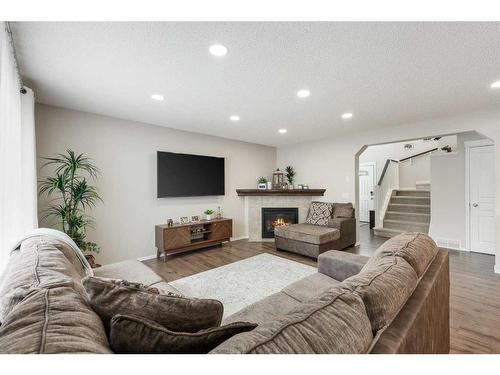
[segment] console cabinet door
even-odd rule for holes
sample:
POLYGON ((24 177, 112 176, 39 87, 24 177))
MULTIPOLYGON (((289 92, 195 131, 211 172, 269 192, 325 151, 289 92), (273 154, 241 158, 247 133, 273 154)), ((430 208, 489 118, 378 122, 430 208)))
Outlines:
POLYGON ((191 241, 191 233, 189 227, 181 227, 177 228, 171 228, 165 229, 164 236, 164 246, 165 250, 175 249, 178 248, 190 245, 191 241))
POLYGON ((233 221, 229 220, 227 221, 223 221, 215 223, 212 224, 212 234, 211 238, 214 240, 220 240, 230 238, 232 235, 232 222, 233 221))

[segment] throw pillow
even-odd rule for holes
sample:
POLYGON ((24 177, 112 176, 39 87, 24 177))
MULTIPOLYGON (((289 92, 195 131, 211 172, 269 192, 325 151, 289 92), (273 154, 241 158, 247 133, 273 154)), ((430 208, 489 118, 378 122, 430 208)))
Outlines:
POLYGON ((111 318, 115 315, 120 314, 134 315, 154 321, 170 330, 184 332, 196 332, 203 329, 220 326, 223 313, 223 306, 221 302, 213 299, 202 299, 188 298, 171 294, 159 294, 157 289, 135 283, 131 283, 121 280, 114 280, 91 276, 84 278, 82 282, 87 292, 90 305, 99 316, 108 332, 111 318))
POLYGON ((333 207, 331 203, 323 202, 312 202, 310 206, 309 212, 305 223, 316 225, 321 225, 325 226, 328 225, 328 220, 332 217, 333 207))
POLYGON ((111 319, 110 341, 110 345, 115 353, 153 353, 176 354, 205 354, 212 350, 231 337, 237 334, 253 330, 258 324, 243 322, 236 322, 224 326, 208 328, 194 333, 182 332, 174 332, 151 320, 131 315, 116 315, 111 319))

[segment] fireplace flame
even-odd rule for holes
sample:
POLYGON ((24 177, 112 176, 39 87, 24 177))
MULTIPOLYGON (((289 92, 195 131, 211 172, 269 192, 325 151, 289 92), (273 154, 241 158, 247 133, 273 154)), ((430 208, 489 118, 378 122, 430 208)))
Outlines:
POLYGON ((290 222, 286 223, 284 219, 280 217, 281 218, 278 218, 272 223, 273 227, 282 226, 286 226, 291 224, 290 222))

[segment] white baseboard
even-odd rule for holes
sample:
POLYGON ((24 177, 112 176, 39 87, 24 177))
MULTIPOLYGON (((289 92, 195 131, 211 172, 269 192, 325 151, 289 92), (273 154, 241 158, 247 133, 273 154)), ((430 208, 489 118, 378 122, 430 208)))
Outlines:
POLYGON ((241 236, 239 237, 233 237, 232 236, 231 241, 236 241, 250 238, 247 236, 241 236))
POLYGON ((440 248, 451 250, 453 250, 465 252, 469 252, 471 251, 465 248, 461 248, 449 246, 437 246, 440 248))
POLYGON ((149 255, 142 257, 136 259, 139 261, 143 261, 153 259, 157 257, 156 252, 155 254, 149 255))

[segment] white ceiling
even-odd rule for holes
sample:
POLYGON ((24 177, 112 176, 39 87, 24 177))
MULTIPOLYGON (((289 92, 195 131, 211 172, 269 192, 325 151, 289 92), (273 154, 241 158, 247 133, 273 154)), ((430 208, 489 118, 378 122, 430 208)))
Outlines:
POLYGON ((489 85, 500 78, 500 23, 221 23, 83 23, 24 22, 13 24, 14 37, 22 72, 28 85, 34 88, 38 102, 137 121, 268 145, 279 146, 377 127, 388 127, 419 120, 500 105, 500 90, 490 90, 489 85), (208 46, 220 42, 229 48, 228 55, 219 59, 209 54, 208 46), (296 90, 310 88, 311 96, 305 99, 296 98, 296 90), (354 117, 347 122, 339 117, 343 112, 354 112, 354 117), (165 96, 164 102, 151 101, 151 93, 165 96), (228 120, 234 113, 242 118, 237 124, 228 120), (288 128, 288 133, 284 135, 278 133, 278 128, 288 128))

